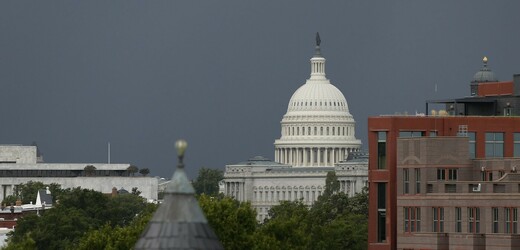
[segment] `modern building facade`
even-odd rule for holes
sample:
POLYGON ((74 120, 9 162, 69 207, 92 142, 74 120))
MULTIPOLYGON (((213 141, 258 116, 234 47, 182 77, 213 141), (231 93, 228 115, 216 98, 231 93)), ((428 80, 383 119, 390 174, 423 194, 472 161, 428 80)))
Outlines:
POLYGON ((486 58, 484 68, 476 74, 470 85, 471 97, 427 102, 445 104, 446 112, 433 112, 428 116, 386 116, 370 117, 368 123, 369 157, 369 249, 520 249, 520 238, 518 224, 518 209, 520 205, 520 176, 517 172, 520 162, 520 119, 516 104, 520 99, 520 76, 515 74, 513 81, 498 82, 487 66, 486 58))
POLYGON ((0 198, 4 199, 6 196, 15 194, 16 186, 22 183, 26 183, 30 181, 37 181, 47 184, 55 183, 60 184, 62 188, 71 188, 80 187, 88 189, 92 189, 104 193, 111 193, 113 188, 131 190, 136 186, 141 193, 141 196, 149 200, 157 200, 158 181, 155 177, 137 177, 131 176, 127 170, 130 164, 78 163, 44 163, 42 157, 38 153, 37 146, 6 145, 0 145, 0 198), (93 166, 94 168, 90 170, 84 169, 88 166, 93 166))
POLYGON ((321 55, 319 35, 317 37, 317 44, 314 56, 310 59, 311 67, 311 73, 305 84, 298 88, 291 97, 286 113, 281 122, 281 137, 274 142, 275 154, 274 161, 258 156, 243 162, 226 166, 224 177, 224 194, 232 196, 241 201, 250 201, 257 212, 259 222, 267 218, 269 209, 283 200, 301 200, 307 205, 312 205, 322 193, 325 187, 325 180, 328 172, 334 171, 340 182, 341 191, 351 195, 361 191, 368 183, 368 159, 365 154, 360 153, 361 143, 355 136, 355 122, 349 111, 348 105, 343 93, 326 78, 325 71, 325 58, 321 55))

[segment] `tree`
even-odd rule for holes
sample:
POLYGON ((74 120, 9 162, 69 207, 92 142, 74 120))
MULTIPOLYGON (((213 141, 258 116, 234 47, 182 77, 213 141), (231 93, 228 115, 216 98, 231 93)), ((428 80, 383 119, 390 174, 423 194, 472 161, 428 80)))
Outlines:
POLYGON ((86 176, 93 176, 95 174, 96 168, 96 167, 92 165, 88 165, 84 168, 84 172, 86 176))
MULTIPOLYGON (((10 233, 9 244, 9 249, 23 249, 33 241, 37 249, 76 249, 81 238, 88 232, 92 230, 101 230, 103 233, 103 226, 108 225, 121 234, 113 239, 116 241, 127 241, 131 238, 137 240, 139 233, 135 230, 130 233, 121 229, 131 225, 142 212, 154 210, 155 205, 146 203, 144 199, 138 196, 129 194, 111 197, 96 191, 78 188, 64 190, 60 196, 60 202, 40 216, 32 215, 27 215, 18 220, 16 230, 10 233)), ((119 249, 128 249, 128 247, 118 248, 119 249)), ((115 243, 116 245, 124 243, 115 243)))
POLYGON ((257 227, 256 216, 256 212, 251 208, 251 204, 248 202, 240 202, 228 197, 216 198, 203 194, 199 196, 199 203, 210 225, 216 234, 225 249, 252 249, 254 245, 254 233, 257 227))
POLYGON ((300 201, 282 201, 280 205, 274 206, 268 212, 270 218, 265 220, 263 225, 259 229, 257 235, 258 239, 261 239, 260 244, 258 248, 262 249, 266 247, 265 245, 279 249, 304 249, 311 239, 308 233, 309 226, 308 221, 309 209, 300 201))
POLYGON ((138 167, 134 166, 135 165, 131 165, 127 168, 127 173, 128 171, 129 175, 134 176, 136 172, 137 173, 139 171, 138 167))
POLYGON ((139 173, 143 176, 147 176, 150 172, 151 171, 147 168, 143 168, 139 170, 139 173))
POLYGON ((23 204, 28 204, 31 202, 35 203, 37 196, 38 190, 45 189, 48 187, 51 192, 53 198, 53 202, 56 201, 62 192, 61 186, 59 184, 53 183, 47 185, 41 182, 37 182, 29 181, 30 182, 19 184, 16 188, 14 194, 6 197, 2 202, 6 206, 16 202, 19 196, 23 204))
POLYGON ((325 188, 323 196, 329 196, 339 191, 340 187, 340 184, 335 173, 335 171, 328 171, 327 174, 325 182, 325 188))
POLYGON ((219 169, 211 169, 202 167, 204 168, 199 169, 197 179, 193 181, 193 186, 197 194, 204 194, 212 196, 218 195, 219 191, 219 183, 223 178, 223 171, 219 169))

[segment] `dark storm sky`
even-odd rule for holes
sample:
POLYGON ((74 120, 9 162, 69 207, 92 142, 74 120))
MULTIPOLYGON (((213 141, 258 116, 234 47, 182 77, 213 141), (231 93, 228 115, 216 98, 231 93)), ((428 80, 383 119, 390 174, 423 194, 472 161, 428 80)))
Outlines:
POLYGON ((469 95, 469 83, 474 73, 482 67, 482 56, 489 56, 490 66, 501 80, 511 80, 514 73, 520 73, 520 1, 469 1, 303 1, 144 1, 0 1, 0 144, 30 144, 36 140, 47 162, 107 162, 107 142, 112 145, 112 162, 127 163, 150 168, 153 174, 170 178, 175 162, 174 140, 185 137, 189 144, 186 160, 189 175, 194 178, 199 167, 221 168, 259 154, 273 159, 273 141, 280 136, 280 122, 292 93, 309 77, 309 60, 313 53, 315 32, 319 30, 322 41, 322 51, 327 60, 327 76, 344 94, 357 123, 356 136, 366 144, 368 116, 401 112, 424 112, 424 100, 469 95))

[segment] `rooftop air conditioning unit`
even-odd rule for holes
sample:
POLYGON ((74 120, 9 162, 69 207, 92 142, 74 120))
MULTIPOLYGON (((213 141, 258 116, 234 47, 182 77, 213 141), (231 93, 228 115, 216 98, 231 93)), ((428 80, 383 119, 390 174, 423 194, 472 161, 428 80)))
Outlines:
POLYGON ((473 186, 472 191, 475 192, 480 192, 481 190, 481 184, 480 182, 477 186, 473 186))

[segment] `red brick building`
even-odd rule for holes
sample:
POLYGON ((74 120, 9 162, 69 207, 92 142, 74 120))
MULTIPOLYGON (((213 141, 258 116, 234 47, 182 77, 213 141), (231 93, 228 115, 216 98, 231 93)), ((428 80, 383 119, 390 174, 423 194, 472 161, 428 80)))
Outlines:
POLYGON ((476 74, 471 84, 471 97, 427 102, 426 109, 432 103, 440 103, 446 106, 445 112, 433 112, 431 116, 388 116, 370 117, 368 122, 369 160, 369 249, 520 249, 520 240, 518 220, 518 209, 520 205, 520 164, 520 115, 520 82, 520 75, 515 75, 513 81, 499 82, 488 68, 486 59, 483 69, 476 74))

